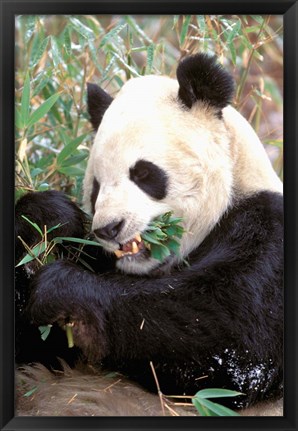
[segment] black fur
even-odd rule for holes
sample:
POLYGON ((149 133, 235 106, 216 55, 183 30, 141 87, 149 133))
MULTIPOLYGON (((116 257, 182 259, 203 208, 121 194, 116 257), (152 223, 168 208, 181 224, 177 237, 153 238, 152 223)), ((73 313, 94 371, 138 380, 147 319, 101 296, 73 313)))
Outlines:
POLYGON ((97 130, 102 120, 103 115, 113 100, 111 96, 98 86, 95 84, 87 83, 87 98, 88 112, 90 116, 90 120, 94 130, 97 130))
POLYGON ((167 191, 168 179, 167 175, 164 170, 159 167, 153 163, 145 160, 139 160, 134 167, 130 168, 129 175, 130 173, 130 179, 141 189, 150 196, 154 198, 159 200, 163 199, 166 195, 167 191))
POLYGON ((217 109, 217 113, 221 116, 221 110, 230 103, 234 92, 234 83, 232 78, 229 74, 220 64, 216 62, 216 58, 203 53, 201 53, 184 58, 179 64, 176 72, 179 85, 179 90, 178 94, 180 99, 186 107, 191 108, 198 100, 217 109))
MULTIPOLYGON (((282 389, 283 351, 283 207, 282 196, 269 192, 263 192, 239 202, 230 208, 203 243, 189 257, 190 266, 174 269, 170 275, 161 275, 154 278, 123 275, 111 270, 102 275, 92 273, 67 260, 57 261, 42 268, 32 279, 27 311, 28 321, 38 325, 64 321, 69 318, 75 321, 74 332, 75 339, 86 355, 96 362, 103 361, 105 366, 114 370, 120 370, 150 389, 156 389, 149 362, 153 362, 162 392, 166 394, 193 394, 200 389, 210 387, 234 389, 246 394, 241 397, 227 399, 226 404, 236 407, 241 407, 262 399, 280 395, 282 389)), ((27 203, 34 213, 38 213, 38 206, 43 201, 36 201, 33 194, 28 196, 27 203)), ((51 203, 52 212, 63 217, 65 210, 55 204, 54 199, 51 203)), ((17 232, 22 232, 28 228, 23 219, 17 217, 17 232)), ((44 214, 43 224, 49 224, 52 215, 48 210, 44 214)), ((76 231, 78 222, 76 217, 68 220, 76 231)))
MULTIPOLYGON (((35 223, 43 230, 46 223, 47 230, 59 224, 63 225, 49 234, 48 238, 50 241, 53 236, 71 236, 82 237, 84 234, 84 228, 83 224, 85 217, 80 209, 63 194, 56 191, 47 191, 46 193, 42 192, 29 193, 20 198, 17 203, 15 211, 16 220, 21 220, 22 214, 30 220, 35 223)), ((18 261, 25 250, 23 246, 19 246, 20 244, 19 236, 30 246, 36 244, 40 241, 40 235, 37 230, 26 221, 16 222, 15 234, 16 248, 16 260, 18 261)))
MULTIPOLYGON (((30 248, 41 240, 40 235, 29 223, 22 218, 22 214, 42 228, 46 224, 47 230, 61 222, 60 227, 48 234, 48 241, 57 236, 83 238, 85 234, 86 215, 61 192, 55 191, 28 193, 18 200, 15 210, 15 259, 18 264, 27 252, 18 237, 22 238, 30 248)), ((72 365, 79 355, 79 349, 68 349, 65 339, 65 333, 58 326, 54 325, 46 342, 42 341, 38 327, 31 325, 31 318, 26 309, 31 294, 30 283, 39 267, 34 261, 24 266, 16 267, 15 274, 15 305, 16 327, 16 362, 21 363, 38 361, 57 369, 61 367, 57 357, 66 359, 72 365)), ((102 273, 115 268, 115 260, 111 256, 107 257, 105 252, 101 248, 93 246, 85 246, 84 260, 94 271, 102 273)))

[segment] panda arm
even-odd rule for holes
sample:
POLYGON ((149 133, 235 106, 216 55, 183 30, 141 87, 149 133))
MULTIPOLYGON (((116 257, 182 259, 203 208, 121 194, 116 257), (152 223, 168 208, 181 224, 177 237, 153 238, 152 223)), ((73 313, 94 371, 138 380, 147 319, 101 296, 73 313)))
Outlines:
MULTIPOLYGON (((85 228, 86 216, 64 193, 56 191, 48 191, 44 192, 31 192, 23 196, 17 201, 15 209, 15 263, 18 264, 27 252, 23 245, 23 241, 31 248, 42 240, 40 234, 23 216, 38 225, 42 232, 60 224, 60 227, 48 234, 48 243, 55 236, 83 238, 85 234, 85 228)), ((30 315, 26 312, 31 293, 30 283, 38 269, 38 263, 34 260, 28 264, 15 267, 15 315, 16 337, 16 361, 20 363, 38 361, 58 368, 59 366, 56 356, 62 357, 68 361, 72 361, 71 354, 65 342, 65 333, 55 325, 46 341, 42 340, 38 328, 32 325, 30 315)), ((114 261, 104 253, 100 247, 88 246, 83 250, 88 254, 83 255, 85 260, 96 272, 103 272, 114 267, 114 261)))
POLYGON ((74 333, 77 344, 91 357, 100 359, 108 355, 121 359, 162 356, 170 357, 192 358, 211 351, 220 344, 222 348, 226 345, 241 343, 253 350, 266 350, 266 343, 279 325, 274 319, 280 318, 281 296, 280 290, 282 267, 280 256, 282 232, 281 225, 280 198, 278 208, 270 208, 270 197, 264 195, 253 201, 249 200, 230 213, 210 235, 191 259, 192 267, 174 273, 170 276, 155 278, 135 277, 111 273, 96 275, 78 268, 70 262, 58 261, 42 269, 33 280, 30 313, 36 323, 64 322, 69 319, 75 322, 74 333), (271 328, 266 328, 266 316, 270 309, 273 314, 271 328))

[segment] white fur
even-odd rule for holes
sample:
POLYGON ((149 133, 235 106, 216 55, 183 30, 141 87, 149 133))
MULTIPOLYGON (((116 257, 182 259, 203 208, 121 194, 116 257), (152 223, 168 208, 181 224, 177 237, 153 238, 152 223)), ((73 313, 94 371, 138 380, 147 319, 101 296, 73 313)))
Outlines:
MULTIPOLYGON (((282 185, 274 171, 259 139, 247 121, 232 106, 223 110, 224 120, 218 119, 212 109, 198 101, 190 110, 184 108, 178 100, 178 82, 166 77, 147 76, 139 78, 132 79, 125 84, 106 112, 95 138, 84 181, 84 206, 87 211, 91 211, 90 199, 94 175, 100 183, 100 190, 96 203, 92 229, 101 228, 113 221, 125 220, 125 226, 115 241, 102 241, 105 248, 111 252, 134 237, 137 232, 142 232, 153 218, 170 210, 176 215, 183 218, 186 232, 181 241, 181 259, 185 258, 190 252, 200 244, 229 206, 234 195, 251 194, 262 189, 282 191, 282 185), (140 158, 156 164, 168 174, 169 182, 168 192, 164 199, 158 200, 152 198, 134 184, 129 178, 129 170, 140 158)), ((147 273, 158 266, 159 262, 153 258, 145 259, 125 258, 117 262, 118 268, 125 272, 136 273, 147 273)), ((171 263, 179 258, 175 257, 171 263)))

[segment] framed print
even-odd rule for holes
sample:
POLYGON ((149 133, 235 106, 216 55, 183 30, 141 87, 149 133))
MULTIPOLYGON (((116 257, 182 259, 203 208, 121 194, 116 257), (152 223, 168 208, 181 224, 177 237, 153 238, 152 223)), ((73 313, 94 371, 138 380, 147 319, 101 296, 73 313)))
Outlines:
POLYGON ((1 234, 1 372, 0 415, 2 430, 29 429, 145 429, 258 429, 297 430, 296 400, 297 396, 297 180, 297 1, 226 2, 222 1, 157 2, 137 1, 1 1, 1 234))

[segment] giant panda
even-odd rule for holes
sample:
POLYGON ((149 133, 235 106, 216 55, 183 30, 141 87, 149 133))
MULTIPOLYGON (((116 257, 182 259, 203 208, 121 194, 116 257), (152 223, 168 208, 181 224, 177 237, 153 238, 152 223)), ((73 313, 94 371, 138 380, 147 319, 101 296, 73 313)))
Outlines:
MULTIPOLYGON (((129 79, 114 99, 95 84, 88 84, 87 95, 88 111, 95 135, 85 176, 83 199, 84 211, 92 216, 92 232, 103 248, 90 248, 96 259, 90 260, 93 273, 64 257, 38 270, 22 268, 22 282, 16 286, 17 340, 17 361, 21 363, 38 361, 50 368, 56 356, 73 363, 61 326, 68 321, 76 322, 73 329, 76 353, 101 369, 117 371, 150 392, 156 392, 156 381, 152 372, 152 363, 162 394, 191 395, 204 388, 223 388, 241 392, 240 396, 219 400, 223 404, 236 409, 252 406, 259 401, 281 397, 283 376, 283 207, 282 184, 273 169, 260 140, 246 120, 231 105, 234 89, 233 79, 214 57, 201 53, 183 58, 177 68, 177 79, 161 76, 146 76, 129 79), (140 239, 140 235, 154 218, 169 211, 181 218, 184 229, 179 254, 172 254, 161 261, 152 257, 140 239), (53 323, 54 329, 46 342, 40 341, 37 326, 53 323)), ((84 236, 85 214, 61 192, 28 193, 18 201, 16 207, 16 234, 34 243, 33 233, 20 215, 26 215, 40 225, 52 226, 61 221, 59 234, 66 236, 84 236)), ((111 410, 117 412, 117 396, 112 403, 111 410)), ((23 253, 18 242, 16 246, 18 259, 23 253)))

